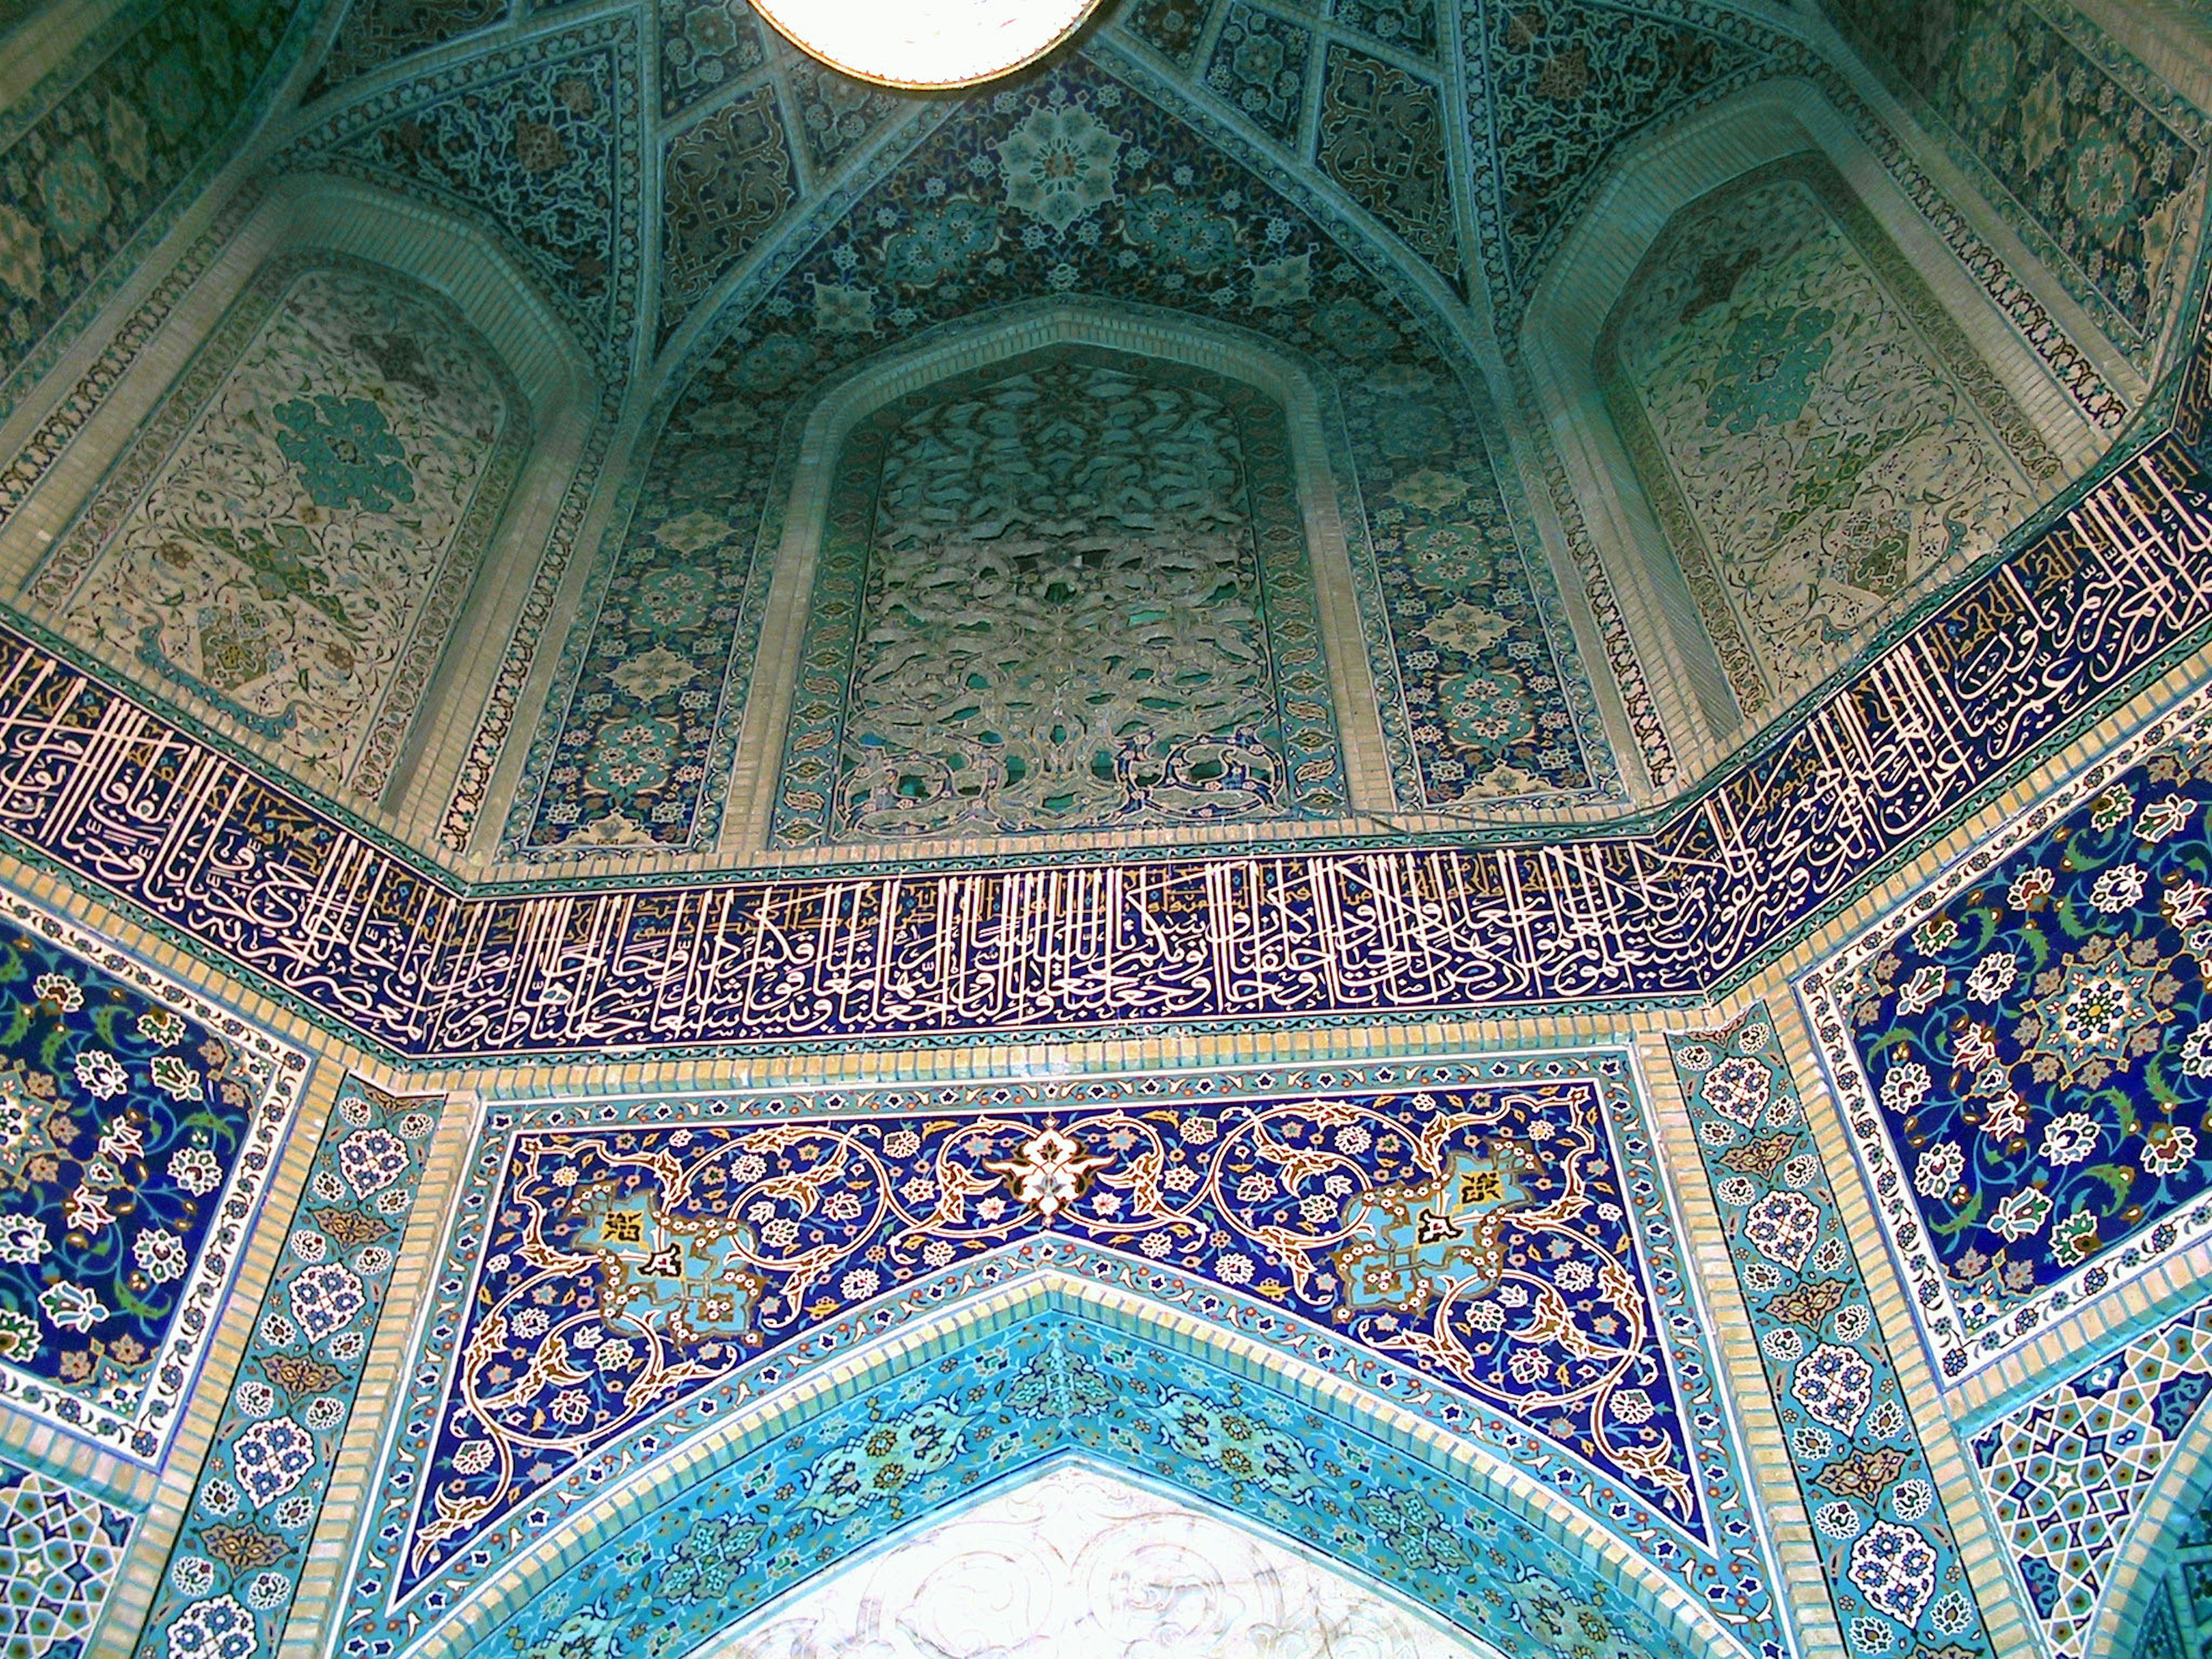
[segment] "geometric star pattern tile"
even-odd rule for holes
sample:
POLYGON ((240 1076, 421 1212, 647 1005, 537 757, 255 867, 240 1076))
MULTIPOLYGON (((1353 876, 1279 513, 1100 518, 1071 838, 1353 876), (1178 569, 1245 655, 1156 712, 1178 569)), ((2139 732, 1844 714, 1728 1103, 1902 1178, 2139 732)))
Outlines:
POLYGON ((132 1517, 47 1475, 0 1461, 0 1651, 9 1659, 79 1659, 119 1570, 133 1524, 132 1517))
POLYGON ((2053 1655, 2075 1659, 2087 1651, 2112 1568, 2150 1486, 2166 1468, 2201 1403, 2212 1390, 2212 1304, 2208 1302, 2131 1340, 2123 1348, 2007 1414, 1969 1443, 2000 1532, 2053 1655))

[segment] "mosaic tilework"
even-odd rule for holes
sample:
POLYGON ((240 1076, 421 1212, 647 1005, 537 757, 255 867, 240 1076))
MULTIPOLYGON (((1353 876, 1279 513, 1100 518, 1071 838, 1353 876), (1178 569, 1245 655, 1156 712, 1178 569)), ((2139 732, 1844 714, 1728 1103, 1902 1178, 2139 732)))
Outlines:
POLYGON ((2104 39, 2070 7, 2060 24, 2029 0, 1967 0, 1935 15, 1899 0, 1836 0, 1830 9, 1902 87, 1955 135, 1958 156, 2008 220, 2120 346, 2146 371, 2177 309, 2203 213, 2207 146, 2212 126, 2104 39))
POLYGON ((786 66, 781 76, 799 112, 799 129, 805 152, 818 174, 834 167, 895 119, 918 106, 918 100, 902 99, 883 88, 850 79, 803 58, 786 66))
POLYGON ((1669 1037, 1670 1052, 1688 1104, 1734 1261, 1838 1620, 1855 1656, 1900 1651, 1964 1656, 1992 1652, 1832 1188, 1769 1017, 1758 1006, 1727 1030, 1669 1037))
POLYGON ((0 908, 0 1169, 9 1184, 0 1201, 0 1400, 143 1462, 158 1459, 191 1380, 299 1085, 301 1058, 40 909, 7 899, 0 908))
POLYGON ((1205 33, 1213 6, 1206 0, 1141 0, 1119 15, 1124 28, 1178 67, 1188 69, 1205 33))
MULTIPOLYGON (((810 1576, 949 1503, 1025 1477, 1071 1451, 1097 1467, 1165 1484, 1261 1528, 1350 1564, 1515 1659, 1576 1659, 1595 1653, 1678 1659, 1712 1650, 1656 1622, 1582 1552, 1541 1537, 1460 1479, 1254 1379, 1233 1376, 1205 1359, 1077 1318, 1030 1320, 951 1351, 923 1368, 871 1387, 732 1462, 618 1534, 494 1628, 470 1654, 537 1659, 629 1650, 653 1636, 681 1651, 810 1576)), ((356 1628, 343 1644, 350 1659, 379 1659, 396 1644, 375 1628, 356 1628)))
POLYGON ((1457 290, 1463 286, 1440 98, 1437 87, 1378 58, 1335 45, 1329 52, 1318 131, 1317 161, 1322 171, 1414 250, 1457 290))
POLYGON ((1680 1263, 1650 1134, 1618 1054, 1371 1068, 1112 1079, 915 1091, 503 1107, 494 1111, 453 1212, 459 1218, 423 1336, 438 1361, 412 1370, 373 1539, 358 1628, 389 1630, 410 1605, 455 1606, 497 1561, 591 1498, 617 1473, 727 1418, 732 1407, 959 1297, 1057 1272, 1186 1310, 1397 1401, 1449 1433, 1482 1443, 1625 1538, 1755 1650, 1777 1637, 1760 1540, 1746 1502, 1699 1317, 1680 1263), (1424 1242, 1423 1218, 1449 1218, 1460 1242, 1424 1242))
POLYGON ((2212 1222, 2212 1163, 2201 1155, 2212 1082, 2212 988, 2199 953, 2212 944, 2212 847, 2203 809, 2212 795, 2212 722, 2200 714, 2155 751, 2098 787, 2045 805, 1861 940, 1809 985, 1891 1231, 1912 1279, 1945 1376, 1954 1377, 2212 1222))
POLYGON ((1331 15, 1340 23, 1404 52, 1433 60, 1437 57, 1439 44, 1437 0, 1334 0, 1331 15))
POLYGON ((342 1084, 274 1277, 140 1638, 140 1650, 178 1659, 238 1659, 276 1652, 334 1468, 420 1182, 443 1097, 395 1098, 349 1077, 342 1084))
POLYGON ((661 115, 675 116, 766 62, 762 24, 743 0, 659 0, 661 115))
POLYGON ((1677 215, 1634 274, 1599 341, 1597 357, 1609 404, 1741 708, 1791 703, 1813 689, 1876 620, 1983 557, 2037 504, 2028 470, 2047 488, 2058 462, 1831 167, 1799 156, 1747 175, 1677 215))
POLYGON ((353 0, 337 35, 307 89, 305 100, 311 102, 346 83, 400 58, 501 21, 509 9, 509 0, 353 0))
POLYGON ((404 1060, 518 1053, 660 1053, 1022 1032, 1218 1029, 1288 1019, 1413 1018, 1431 1011, 1701 1000, 1796 936, 2176 659, 2212 627, 2211 515, 2190 452, 2168 438, 2098 485, 2089 501, 1937 610, 1790 729, 1650 829, 1551 845, 1334 844, 1224 857, 714 881, 566 894, 551 884, 471 892, 255 775, 244 765, 20 635, 0 629, 0 831, 18 856, 100 890, 310 1018, 404 1060))
POLYGON ((1626 140, 1654 123, 1714 100, 1772 70, 1763 37, 1717 7, 1676 0, 1630 9, 1582 0, 1463 0, 1462 33, 1467 45, 1469 118, 1474 141, 1479 217, 1487 230, 1480 249, 1497 297, 1524 296, 1612 154, 1626 140))
POLYGON ((670 142, 664 161, 659 330, 662 342, 722 275, 735 265, 798 199, 797 182, 774 86, 763 85, 723 106, 670 142))
POLYGON ((1314 36, 1311 29, 1234 0, 1218 38, 1205 76, 1206 83, 1272 137, 1281 143, 1294 143, 1304 115, 1306 75, 1314 56, 1314 36))
POLYGON ((134 1517, 51 1476, 0 1460, 0 1650, 13 1659, 80 1659, 117 1577, 134 1524, 134 1517))
POLYGON ((638 197, 640 104, 638 27, 635 18, 620 14, 410 79, 335 116, 281 154, 276 170, 334 172, 398 190, 489 228, 540 286, 605 375, 626 362, 635 323, 639 232, 624 209, 638 197))
POLYGON ((76 641, 198 695, 276 745, 315 781, 374 796, 384 787, 520 466, 528 432, 519 398, 490 352, 441 301, 371 268, 292 258, 265 268, 232 308, 40 568, 27 592, 76 641))
POLYGON ((775 880, 730 872, 692 884, 461 887, 345 819, 270 785, 204 734, 143 708, 21 633, 0 627, 0 836, 18 858, 108 898, 306 1018, 405 1063, 506 1054, 691 1054, 1018 1034, 1257 1029, 1282 1020, 1419 1018, 1432 1012, 1708 1001, 2153 680, 2212 632, 2212 513, 2194 452, 2204 388, 2192 379, 2179 404, 2181 425, 2150 445, 1717 780, 1705 795, 1639 829, 1515 841, 1328 841, 1267 853, 822 873, 775 880))
POLYGON ((410 1592, 537 1492, 654 1414, 883 1297, 916 1298, 915 1285, 959 1279, 974 1259, 1047 1234, 1070 1237, 1277 1306, 1475 1401, 1534 1425, 1695 1537, 1706 1525, 1695 1474, 1595 1087, 1584 1084, 1248 1100, 1206 1111, 985 1112, 514 1135, 469 1312, 453 1342, 464 1357, 446 1397, 396 1587, 410 1592))
MULTIPOLYGON (((942 382, 886 406, 849 434, 831 491, 780 777, 775 838, 783 842, 1338 816, 1348 810, 1312 580, 1280 410, 1250 388, 1171 364, 1080 348, 1032 356, 942 382)), ((939 258, 934 243, 908 258, 939 258)))
POLYGON ((508 850, 525 857, 587 851, 611 842, 678 848, 699 844, 715 827, 770 562, 753 550, 776 545, 777 433, 808 392, 858 358, 932 325, 1055 292, 1168 307, 1267 331, 1335 383, 1365 523, 1352 525, 1376 679, 1403 798, 1449 806, 1508 797, 1609 798, 1615 786, 1590 696, 1543 568, 1485 447, 1489 415, 1411 311, 1305 211, 1186 124, 1079 59, 1025 88, 971 100, 838 218, 730 331, 679 397, 637 485, 635 510, 569 649, 507 829, 508 850), (661 787, 619 808, 590 788, 581 754, 631 717, 632 702, 615 679, 642 586, 677 562, 714 570, 718 591, 696 625, 665 644, 725 689, 722 707, 701 712, 661 787))
POLYGON ((41 83, 0 125, 0 368, 16 369, 75 304, 112 285, 125 251, 159 228, 181 186, 201 177, 275 57, 293 9, 283 0, 241 0, 219 8, 144 3, 133 8, 87 49, 102 55, 88 67, 74 61, 41 83))
POLYGON ((2006 1414, 1969 1442, 1997 1528, 2039 1621, 2048 1650, 2063 1659, 2077 1659, 2087 1651, 2112 1565, 2126 1540, 2139 1504, 2170 1460, 2197 1408, 2212 1388, 2212 1305, 2202 1305, 2130 1340, 2123 1348, 2006 1414))

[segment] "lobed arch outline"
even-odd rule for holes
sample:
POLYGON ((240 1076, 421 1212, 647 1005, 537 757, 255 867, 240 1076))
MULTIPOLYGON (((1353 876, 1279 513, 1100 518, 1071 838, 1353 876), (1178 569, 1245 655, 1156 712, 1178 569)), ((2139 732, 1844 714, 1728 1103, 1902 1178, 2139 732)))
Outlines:
MULTIPOLYGON (((464 1659, 484 1652, 499 1631, 605 1545, 658 1510, 708 1486, 744 1455, 805 1426, 833 1407, 905 1379, 961 1350, 1041 1318, 1087 1322, 1171 1356, 1184 1356, 1228 1378, 1266 1385, 1476 1491, 1500 1516, 1530 1528, 1553 1575, 1583 1590, 1628 1602, 1685 1654, 1744 1655, 1748 1650, 1672 1577, 1510 1462, 1316 1367, 1136 1292, 1047 1266, 994 1289, 951 1302, 671 1447, 511 1554, 448 1611, 397 1650, 403 1659, 464 1659)), ((1189 1480, 1150 1475, 1182 1501, 1206 1504, 1210 1498, 1189 1480)), ((1305 1547, 1295 1537, 1263 1526, 1255 1529, 1292 1549, 1305 1547)), ((364 1531, 347 1576, 349 1585, 361 1575, 364 1531)), ((721 1628, 760 1611, 758 1607, 734 1612, 721 1628)), ((916 1518, 923 1524, 954 1511, 943 1507, 916 1518)), ((1116 1475, 1143 1478, 1146 1472, 1115 1465, 1116 1475)))
MULTIPOLYGON (((1678 215, 1738 179, 1794 155, 1808 155, 1832 168, 2061 463, 2061 480, 2078 477, 2106 452, 2106 438, 2081 416, 1981 287, 1968 276, 1825 91, 1808 79, 1767 79, 1622 147, 1540 277, 1523 313, 1517 342, 1530 386, 1531 416, 1556 450, 1634 638, 1672 668, 1653 684, 1671 729, 1683 733, 1686 766, 1677 787, 1692 784, 1769 726, 1788 723, 1809 699, 1773 699, 1742 710, 1602 393, 1595 351, 1603 328, 1648 254, 1678 215)), ((1913 599, 1901 598, 1892 618, 1914 608, 1913 599)), ((2039 495, 2054 487, 2035 480, 2039 495)))
MULTIPOLYGON (((1085 346, 1194 368, 1260 390, 1282 410, 1289 439, 1353 815, 1370 816, 1394 810, 1392 782, 1376 708, 1374 672, 1355 595, 1373 590, 1372 556, 1352 545, 1360 518, 1354 477, 1329 380, 1289 346, 1225 323, 1125 301, 1076 297, 1038 299, 962 319, 858 363, 817 384, 786 431, 759 546, 774 566, 736 751, 736 772, 716 853, 723 860, 765 852, 832 481, 848 434, 878 408, 955 376, 1059 347, 1085 346)), ((1240 826, 1209 832, 1188 827, 1134 832, 1136 844, 1240 839, 1240 826)), ((1071 842, 1066 834, 1004 838, 1008 849, 1042 850, 1071 842)))
MULTIPOLYGON (((568 483, 580 464, 599 399, 592 369, 526 277, 485 234, 451 216, 353 179, 290 175, 261 191, 226 244, 0 538, 0 588, 21 604, 57 532, 92 501, 113 466, 128 453, 141 420, 171 392, 200 351, 264 273, 278 264, 352 266, 428 295, 454 314, 503 381, 524 453, 505 500, 483 504, 489 519, 480 553, 382 786, 373 796, 348 789, 342 799, 375 824, 403 834, 428 823, 450 792, 462 755, 450 737, 472 721, 491 689, 496 659, 457 647, 472 638, 511 633, 568 483)), ((215 714, 210 720, 278 777, 289 775, 272 748, 215 714)), ((192 706, 188 694, 151 688, 154 699, 192 706)))

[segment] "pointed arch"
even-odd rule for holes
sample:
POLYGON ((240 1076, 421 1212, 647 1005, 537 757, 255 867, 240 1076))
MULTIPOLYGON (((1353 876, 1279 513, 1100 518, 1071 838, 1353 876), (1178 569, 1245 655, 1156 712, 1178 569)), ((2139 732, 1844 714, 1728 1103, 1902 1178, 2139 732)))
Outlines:
POLYGON ((1565 1504, 1532 1469, 1439 1431, 1401 1408, 1192 1315, 1065 1271, 1045 1269, 944 1307, 843 1361, 684 1438, 519 1548, 406 1646, 410 1659, 582 1650, 600 1637, 619 1650, 618 1627, 634 1604, 663 1622, 682 1617, 693 1644, 1005 1472, 1074 1450, 1202 1502, 1228 1504, 1268 1532, 1334 1556, 1365 1550, 1364 1571, 1461 1629, 1482 1632, 1506 1655, 1564 1659, 1595 1620, 1628 1649, 1682 1659, 1746 1650, 1677 1581, 1565 1504), (704 1521, 734 1552, 725 1595, 682 1607, 631 1596, 704 1521))

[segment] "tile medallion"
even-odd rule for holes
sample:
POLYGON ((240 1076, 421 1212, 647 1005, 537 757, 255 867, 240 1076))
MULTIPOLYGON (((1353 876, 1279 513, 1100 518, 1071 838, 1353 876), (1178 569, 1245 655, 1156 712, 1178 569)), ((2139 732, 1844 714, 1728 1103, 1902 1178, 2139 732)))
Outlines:
POLYGON ((471 1168, 439 1298, 425 1318, 426 1363, 414 1370, 367 1548, 354 1627, 372 1647, 466 1595, 490 1563, 590 1498, 617 1470, 721 1420, 739 1403, 959 1297, 1054 1270, 1189 1310, 1391 1400, 1526 1469, 1658 1565, 1757 1650, 1777 1632, 1765 1568, 1641 1109, 1616 1054, 1446 1064, 643 1103, 515 1104, 494 1109, 471 1168))
POLYGON ((1994 1654, 1812 1132, 1765 1007, 1758 1005, 1725 1030, 1669 1036, 1669 1046, 1715 1198, 1839 1624, 1854 1659, 1894 1653, 1961 1659, 1994 1654))
POLYGON ((639 196, 641 100, 638 24, 619 14, 495 51, 404 81, 333 116, 288 146, 272 162, 272 171, 335 172, 410 194, 489 228, 539 284, 604 379, 626 371, 638 307, 639 228, 625 210, 639 196))
MULTIPOLYGON (((1027 1320, 950 1348, 915 1370, 858 1383, 846 1398, 743 1453, 618 1531, 610 1525, 591 1555, 500 1618, 466 1653, 490 1659, 573 1659, 575 1655, 691 1650, 780 1595, 957 1503, 989 1498, 1074 1461, 1166 1487, 1272 1537, 1345 1563, 1481 1640, 1503 1659, 1682 1659, 1758 1651, 1685 1627, 1680 1604, 1652 1609, 1598 1549, 1545 1535, 1456 1474, 1401 1445, 1324 1415, 1317 1406, 1268 1382, 1110 1326, 1066 1316, 1027 1320)), ((347 1659, 377 1659, 397 1650, 397 1637, 358 1631, 343 1640, 347 1659)))
POLYGON ((1841 178, 1823 161, 1801 155, 1746 175, 1676 215, 1633 275, 1598 342, 1597 363, 1614 423, 1624 438, 1741 707, 1747 712, 1799 701, 1887 617, 1989 555, 2057 479, 2058 461, 1841 178))
MULTIPOLYGON (((787 844, 1343 816, 1348 810, 1304 532, 1280 409, 1251 388, 1177 365, 1074 347, 1022 358, 943 381, 886 405, 848 434, 831 489, 780 779, 775 837, 787 844)), ((932 242, 902 255, 908 263, 942 257, 932 242)))
POLYGON ((341 1085, 276 1268, 139 1639, 140 1650, 177 1659, 245 1659, 276 1651, 337 1458, 445 1097, 393 1097, 349 1076, 341 1085))
POLYGON ((1878 1208, 1917 1292, 1927 1338, 1946 1379, 1960 1377, 2025 1339, 2053 1316, 2127 1279, 2211 1227, 2212 981, 2203 955, 2212 945, 2212 842, 2203 807, 2212 798, 2212 721, 2199 702, 2154 745, 2138 742, 2019 818, 1805 981, 1805 996, 1875 1184, 1878 1208))
POLYGON ((191 1388, 304 1080, 305 1058, 52 915, 9 896, 0 900, 0 1166, 9 1185, 0 1195, 0 1401, 140 1463, 158 1465, 191 1388))
POLYGON ((2046 9, 2032 0, 1966 0, 1932 14, 1908 0, 1832 0, 1829 8, 1917 104, 1947 127, 1954 153, 1998 210, 2146 374, 2177 315, 2201 227, 2212 124, 2115 46, 2070 5, 2046 9))
POLYGON ((2047 1650, 2062 1659, 2078 1659, 2089 1651, 2117 1561, 2151 1487, 2174 1459, 2185 1433, 2212 1387, 2212 1303, 2203 1304, 2130 1339, 2118 1351, 2017 1407, 1973 1437, 1969 1444, 2002 1542, 2039 1621, 2047 1650))
POLYGON ((789 233, 805 255, 733 300, 726 333, 672 402, 605 553, 526 769, 505 844, 514 856, 561 858, 622 844, 674 850, 712 841, 772 562, 754 550, 776 546, 790 457, 779 438, 811 393, 864 355, 1036 295, 1054 294, 1180 311, 1209 329, 1218 318, 1272 338, 1321 381, 1342 422, 1337 475, 1345 491, 1369 649, 1401 800, 1469 810, 1497 799, 1609 799, 1618 787, 1589 690, 1510 476, 1495 466, 1485 434, 1496 428, 1473 378, 1431 343, 1425 321, 1308 212, 1210 138, 1080 58, 1025 88, 969 99, 832 221, 789 233), (642 642, 633 624, 648 590, 680 567, 710 577, 694 619, 652 642, 690 664, 709 701, 672 721, 677 740, 618 800, 594 782, 635 720, 671 717, 624 690, 617 675, 642 642))
POLYGON ((13 1659, 81 1659, 117 1580, 137 1518, 48 1474, 0 1460, 0 1650, 13 1659))
POLYGON ((258 273, 40 568, 26 592, 71 639, 155 682, 193 694, 270 742, 313 782, 374 798, 386 785, 520 469, 528 442, 527 411, 492 351, 440 298, 376 268, 317 256, 288 256, 258 273))

